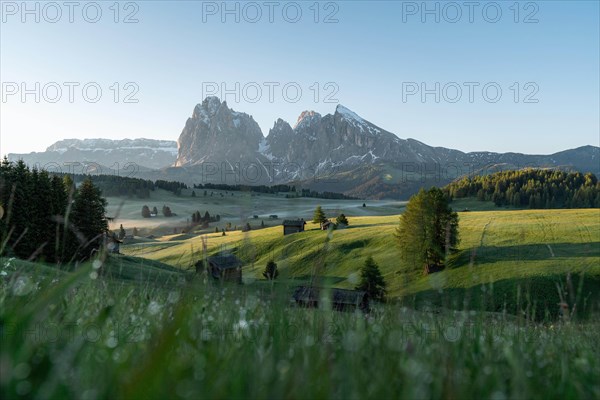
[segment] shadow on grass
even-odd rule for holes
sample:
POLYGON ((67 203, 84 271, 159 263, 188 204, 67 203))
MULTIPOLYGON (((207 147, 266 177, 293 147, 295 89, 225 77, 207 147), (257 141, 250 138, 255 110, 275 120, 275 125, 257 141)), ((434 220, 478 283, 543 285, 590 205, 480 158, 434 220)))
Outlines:
POLYGON ((566 274, 557 274, 538 277, 508 279, 497 281, 492 284, 482 284, 467 288, 454 288, 441 290, 435 289, 423 291, 403 298, 402 302, 420 309, 427 308, 444 308, 458 310, 469 310, 493 312, 504 312, 516 315, 525 315, 530 319, 539 321, 556 319, 560 314, 561 297, 559 293, 559 287, 562 292, 562 297, 569 305, 570 311, 575 307, 575 316, 579 318, 586 318, 600 311, 600 276, 585 276, 581 274, 572 274, 569 285, 566 274))
POLYGON ((160 285, 172 285, 179 279, 184 276, 189 275, 178 269, 159 262, 136 257, 121 255, 110 255, 103 264, 101 271, 102 275, 111 279, 140 282, 145 283, 152 283, 160 285))
POLYGON ((590 242, 588 243, 559 243, 537 244, 528 244, 508 246, 487 246, 465 249, 454 255, 448 265, 452 268, 457 268, 469 265, 472 258, 475 264, 482 263, 490 263, 502 261, 523 261, 558 259, 565 257, 571 258, 576 257, 600 257, 600 242, 590 242))
MULTIPOLYGON (((341 282, 346 280, 348 277, 330 276, 324 276, 318 278, 321 284, 333 285, 341 282)), ((307 282, 311 280, 312 276, 308 274, 304 275, 296 276, 289 278, 289 282, 293 282, 298 281, 298 285, 302 282, 307 282)))

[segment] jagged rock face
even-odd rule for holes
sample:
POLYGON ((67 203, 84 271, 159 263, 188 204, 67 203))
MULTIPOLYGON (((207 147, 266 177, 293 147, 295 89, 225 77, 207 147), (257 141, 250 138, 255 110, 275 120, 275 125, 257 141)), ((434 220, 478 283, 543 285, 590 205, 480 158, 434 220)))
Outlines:
POLYGON ((309 177, 311 173, 322 172, 327 169, 338 170, 355 165, 369 163, 376 163, 384 161, 425 162, 432 161, 438 157, 430 151, 432 148, 420 142, 400 139, 395 135, 363 119, 353 112, 340 105, 333 115, 329 114, 323 117, 319 114, 311 111, 302 112, 293 130, 285 121, 278 120, 275 125, 270 131, 267 140, 271 155, 276 158, 288 163, 297 163, 301 166, 303 178, 309 177))
MULTIPOLYGON (((362 196, 369 196, 369 190, 387 190, 394 185, 404 185, 406 190, 393 192, 402 196, 411 194, 417 187, 434 184, 441 186, 462 175, 475 172, 490 165, 501 165, 507 168, 520 168, 530 165, 544 167, 581 164, 581 160, 574 160, 568 155, 554 156, 532 156, 512 153, 502 154, 487 152, 464 153, 460 151, 438 147, 432 147, 413 139, 403 139, 365 120, 344 106, 338 105, 334 113, 323 116, 313 111, 302 112, 293 128, 284 120, 278 119, 265 139, 256 123, 248 114, 233 111, 215 97, 209 97, 195 108, 193 115, 187 122, 178 142, 179 154, 176 166, 191 166, 213 161, 222 165, 231 165, 239 162, 256 165, 265 172, 266 184, 300 181, 310 186, 319 177, 333 177, 339 191, 351 193, 358 187, 362 196)), ((594 157, 593 153, 599 153, 595 147, 587 158, 594 157)))
POLYGON ((214 162, 218 163, 225 162, 233 164, 239 162, 255 162, 263 136, 259 126, 248 114, 237 112, 228 108, 226 102, 221 102, 215 97, 209 97, 196 106, 191 117, 187 121, 178 141, 178 155, 175 166, 190 166, 208 162, 214 162))

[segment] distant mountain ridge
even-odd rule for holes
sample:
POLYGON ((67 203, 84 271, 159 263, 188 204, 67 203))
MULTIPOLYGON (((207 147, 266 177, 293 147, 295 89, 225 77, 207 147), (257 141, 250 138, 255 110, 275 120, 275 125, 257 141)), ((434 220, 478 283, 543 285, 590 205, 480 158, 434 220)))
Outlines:
POLYGON ((111 167, 117 170, 117 164, 120 168, 129 163, 134 163, 142 169, 159 169, 173 164, 177 156, 177 143, 173 141, 148 139, 142 138, 138 139, 124 139, 120 140, 102 139, 67 139, 59 141, 51 145, 43 152, 34 152, 26 154, 8 154, 9 160, 14 161, 22 158, 27 164, 44 166, 49 164, 61 166, 75 162, 85 164, 93 163, 104 166, 104 171, 111 167))
POLYGON ((303 111, 293 127, 287 122, 278 118, 265 138, 251 115, 232 110, 216 97, 209 97, 195 107, 192 117, 188 119, 178 141, 179 154, 175 165, 183 170, 169 169, 168 175, 205 181, 213 179, 225 183, 265 184, 297 182, 302 185, 323 191, 337 191, 359 197, 407 197, 421 187, 434 184, 441 186, 464 174, 495 172, 500 169, 517 169, 529 167, 570 169, 598 174, 600 170, 600 147, 586 146, 549 155, 529 155, 517 153, 474 152, 466 153, 458 150, 430 146, 413 139, 402 139, 364 119, 346 107, 338 105, 334 113, 323 116, 313 111, 303 111), (206 164, 211 164, 221 173, 206 174, 206 164), (253 170, 252 179, 243 170, 253 170))
POLYGON ((338 105, 333 114, 324 115, 308 110, 301 113, 293 127, 281 118, 277 119, 266 137, 251 115, 231 109, 216 97, 210 96, 194 107, 192 114, 187 120, 177 142, 146 139, 110 140, 106 139, 62 140, 48 147, 45 152, 25 154, 9 154, 9 160, 22 158, 29 164, 55 162, 94 162, 107 166, 131 162, 141 167, 137 176, 141 178, 175 180, 187 183, 266 184, 291 183, 319 191, 340 192, 354 197, 406 199, 420 188, 433 185, 443 186, 461 176, 529 167, 555 168, 600 174, 600 147, 584 146, 548 155, 531 155, 515 153, 474 152, 466 153, 458 150, 431 146, 414 139, 404 139, 366 120, 342 105, 338 105))

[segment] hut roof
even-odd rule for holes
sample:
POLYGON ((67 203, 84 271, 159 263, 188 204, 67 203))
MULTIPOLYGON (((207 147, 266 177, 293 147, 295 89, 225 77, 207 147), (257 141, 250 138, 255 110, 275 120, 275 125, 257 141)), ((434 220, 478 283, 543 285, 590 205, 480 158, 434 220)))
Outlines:
MULTIPOLYGON (((351 290, 345 289, 331 288, 332 302, 336 304, 352 304, 356 305, 361 303, 366 295, 366 292, 362 291, 351 290)), ((320 292, 323 288, 301 286, 296 288, 292 296, 297 301, 302 301, 306 302, 311 301, 320 301, 320 292)))
POLYGON ((234 255, 230 254, 218 254, 220 255, 211 256, 207 258, 208 263, 211 264, 220 269, 232 269, 236 268, 241 267, 243 263, 234 255))
POLYGON ((297 220, 284 220, 283 223, 284 226, 298 226, 300 227, 306 225, 306 223, 303 219, 299 219, 297 220))

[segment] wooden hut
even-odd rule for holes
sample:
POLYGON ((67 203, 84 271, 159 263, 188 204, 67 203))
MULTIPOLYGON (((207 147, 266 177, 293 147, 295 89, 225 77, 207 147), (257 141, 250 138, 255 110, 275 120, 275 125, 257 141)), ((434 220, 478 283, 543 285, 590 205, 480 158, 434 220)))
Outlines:
POLYGON ((328 289, 306 286, 300 286, 295 289, 292 296, 292 300, 296 305, 304 307, 311 307, 318 308, 321 301, 321 293, 327 289, 331 298, 331 305, 334 310, 343 311, 354 311, 359 309, 365 312, 369 310, 369 303, 367 294, 363 291, 333 288, 328 289))
POLYGON ((320 228, 321 226, 321 230, 328 230, 333 224, 334 223, 329 220, 326 221, 321 223, 320 228))
POLYGON ((286 235, 301 232, 303 232, 305 228, 306 223, 303 219, 299 219, 297 220, 284 220, 282 226, 283 224, 283 234, 286 235))
POLYGON ((235 256, 231 254, 218 254, 207 258, 207 266, 209 274, 216 279, 236 282, 242 284, 242 267, 243 263, 235 256))

